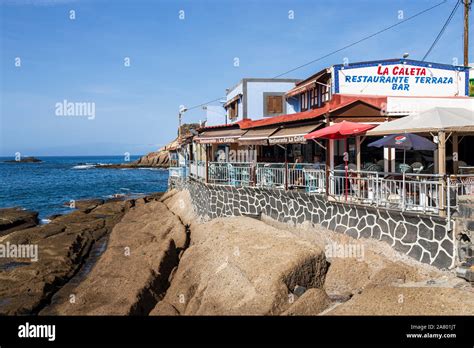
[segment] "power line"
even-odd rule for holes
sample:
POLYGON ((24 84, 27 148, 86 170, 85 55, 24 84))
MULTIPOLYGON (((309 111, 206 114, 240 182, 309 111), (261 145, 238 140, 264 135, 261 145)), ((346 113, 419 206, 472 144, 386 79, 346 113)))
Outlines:
MULTIPOLYGON (((273 79, 277 78, 307 66, 328 57, 360 43, 376 36, 391 29, 415 18, 438 7, 447 2, 447 0, 444 0, 439 3, 435 5, 425 9, 411 16, 396 23, 374 33, 352 43, 345 46, 306 63, 291 69, 285 72, 275 76, 273 79)), ((213 100, 193 106, 187 109, 188 111, 208 104, 217 101, 222 98, 220 97, 213 100)))
POLYGON ((424 56, 422 60, 423 62, 426 59, 436 45, 445 31, 447 27, 448 26, 461 3, 461 0, 457 0, 457 1, 453 9, 444 24, 437 36, 433 42, 429 49, 424 56))

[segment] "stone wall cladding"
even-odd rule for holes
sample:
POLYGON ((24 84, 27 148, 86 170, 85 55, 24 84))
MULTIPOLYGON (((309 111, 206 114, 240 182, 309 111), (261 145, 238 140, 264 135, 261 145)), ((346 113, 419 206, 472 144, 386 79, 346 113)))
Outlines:
POLYGON ((193 208, 198 215, 206 219, 221 217, 249 215, 266 215, 280 222, 296 225, 307 221, 313 224, 319 224, 331 230, 349 235, 354 238, 372 238, 386 242, 396 250, 409 256, 423 263, 429 264, 441 269, 453 268, 455 261, 455 249, 453 231, 446 229, 446 220, 436 216, 431 216, 357 205, 330 202, 322 195, 309 194, 304 192, 250 187, 237 187, 209 185, 193 180, 189 180, 179 188, 189 190, 193 203, 193 208))

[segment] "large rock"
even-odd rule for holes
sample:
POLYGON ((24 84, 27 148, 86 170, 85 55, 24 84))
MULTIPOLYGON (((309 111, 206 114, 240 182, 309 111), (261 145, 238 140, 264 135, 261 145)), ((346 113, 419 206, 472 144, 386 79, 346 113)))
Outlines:
POLYGON ((316 315, 320 313, 330 306, 331 301, 325 291, 321 289, 317 289, 313 288, 308 290, 291 305, 291 307, 282 314, 285 315, 298 316, 305 315, 316 315))
POLYGON ((20 209, 22 208, 7 208, 3 209, 0 209, 0 236, 2 236, 18 230, 24 229, 36 226, 38 223, 38 213, 36 212, 20 209))
POLYGON ((474 315, 474 293, 470 291, 449 288, 437 287, 374 287, 364 291, 347 302, 340 305, 325 314, 332 315, 474 315))
POLYGON ((219 218, 206 223, 193 225, 191 233, 191 246, 185 251, 165 297, 150 314, 167 315, 173 307, 180 315, 259 315, 280 314, 290 306, 294 296, 291 292, 298 286, 309 288, 320 288, 323 284, 327 266, 324 254, 320 248, 296 237, 290 233, 267 225, 260 221, 245 217, 237 218, 219 218))
POLYGON ((142 203, 131 209, 113 229, 110 235, 107 248, 88 275, 78 286, 73 289, 66 288, 58 292, 52 304, 40 313, 47 315, 55 314, 76 315, 141 315, 148 314, 166 290, 170 273, 177 264, 179 252, 187 245, 186 232, 178 217, 168 210, 164 204, 158 201, 153 201, 149 203, 142 203), (74 294, 76 301, 70 301, 70 294, 74 294))
POLYGON ((164 150, 160 150, 162 151, 152 152, 147 154, 136 161, 132 163, 132 165, 148 167, 168 167, 169 165, 169 152, 164 150))

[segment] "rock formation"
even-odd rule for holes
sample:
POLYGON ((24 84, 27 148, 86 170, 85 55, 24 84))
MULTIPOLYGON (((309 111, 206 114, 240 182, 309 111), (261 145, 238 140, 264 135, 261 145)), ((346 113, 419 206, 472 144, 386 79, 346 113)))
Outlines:
POLYGON ((38 213, 26 210, 17 207, 15 208, 10 208, 0 209, 0 236, 8 234, 15 231, 32 227, 36 226, 38 223, 38 213))

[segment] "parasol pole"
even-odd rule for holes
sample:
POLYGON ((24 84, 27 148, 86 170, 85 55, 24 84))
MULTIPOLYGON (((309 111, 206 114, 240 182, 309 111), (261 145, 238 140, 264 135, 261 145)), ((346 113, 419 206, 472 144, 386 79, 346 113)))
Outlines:
POLYGON ((347 138, 344 139, 345 145, 345 152, 344 156, 345 166, 345 200, 347 203, 348 191, 348 153, 347 142, 347 138))

